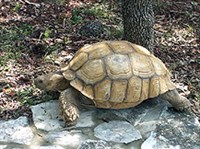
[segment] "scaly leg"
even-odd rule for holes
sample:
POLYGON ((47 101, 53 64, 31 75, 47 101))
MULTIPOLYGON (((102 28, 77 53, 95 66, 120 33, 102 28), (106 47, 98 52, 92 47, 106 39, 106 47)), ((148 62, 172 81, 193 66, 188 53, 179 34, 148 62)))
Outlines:
POLYGON ((69 88, 61 92, 60 99, 59 97, 59 102, 61 110, 61 114, 67 126, 71 125, 75 125, 77 121, 77 120, 79 117, 79 109, 78 109, 80 100, 79 97, 79 92, 72 88, 69 88))
POLYGON ((166 100, 177 110, 181 111, 185 109, 189 109, 191 105, 189 100, 186 98, 180 95, 179 94, 176 89, 174 90, 172 90, 165 93, 159 96, 163 99, 166 100))

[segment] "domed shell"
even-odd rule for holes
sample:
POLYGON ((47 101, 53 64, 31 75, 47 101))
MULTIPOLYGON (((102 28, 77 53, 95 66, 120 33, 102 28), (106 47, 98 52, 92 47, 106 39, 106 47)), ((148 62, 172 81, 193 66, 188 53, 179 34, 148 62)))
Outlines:
POLYGON ((161 60, 152 55, 148 50, 141 46, 125 41, 103 41, 90 45, 86 45, 79 50, 69 64, 61 69, 65 78, 70 81, 70 85, 79 91, 84 95, 93 101, 96 107, 103 108, 111 108, 116 109, 133 107, 137 105, 146 99, 155 97, 168 91, 175 89, 174 85, 171 81, 169 72, 161 60))

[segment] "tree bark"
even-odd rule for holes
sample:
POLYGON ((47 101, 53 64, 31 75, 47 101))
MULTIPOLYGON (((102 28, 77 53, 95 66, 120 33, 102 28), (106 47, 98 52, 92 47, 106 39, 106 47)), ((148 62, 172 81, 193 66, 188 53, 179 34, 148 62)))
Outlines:
POLYGON ((153 27, 154 21, 153 4, 153 0, 123 0, 122 5, 122 11, 124 30, 124 38, 129 41, 143 46, 152 52, 153 52, 154 36, 154 32, 153 27))

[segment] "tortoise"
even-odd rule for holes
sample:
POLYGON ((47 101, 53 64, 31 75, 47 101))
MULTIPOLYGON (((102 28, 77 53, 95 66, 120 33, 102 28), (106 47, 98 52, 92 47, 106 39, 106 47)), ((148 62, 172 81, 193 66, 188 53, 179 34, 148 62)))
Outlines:
POLYGON ((141 46, 127 41, 103 41, 88 45, 83 46, 74 56, 72 60, 58 71, 39 76, 34 81, 37 88, 50 91, 60 91, 61 93, 59 101, 63 118, 66 123, 74 123, 78 118, 80 105, 92 106, 94 107, 108 109, 121 109, 134 107, 145 100, 159 96, 163 99, 168 101, 175 109, 180 110, 188 109, 190 106, 189 100, 178 93, 175 86, 170 79, 170 73, 162 61, 149 52, 148 50, 141 46))

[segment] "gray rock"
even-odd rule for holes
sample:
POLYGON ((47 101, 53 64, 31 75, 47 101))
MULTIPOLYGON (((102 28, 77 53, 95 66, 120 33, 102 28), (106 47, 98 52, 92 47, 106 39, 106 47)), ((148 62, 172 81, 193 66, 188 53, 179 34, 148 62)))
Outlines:
POLYGON ((31 149, 65 149, 63 147, 55 145, 51 146, 33 146, 29 148, 31 149))
POLYGON ((33 139, 34 135, 30 127, 29 126, 27 117, 23 117, 23 116, 15 120, 4 121, 0 121, 0 137, 0 141, 7 142, 12 142, 16 143, 29 145, 30 144, 32 139, 33 139))
POLYGON ((76 127, 91 127, 95 125, 95 122, 93 120, 93 116, 95 112, 94 110, 88 110, 90 111, 82 112, 80 113, 80 117, 77 122, 76 127))
MULTIPOLYGON (((61 121, 60 122, 61 118, 62 120, 59 109, 59 105, 58 101, 54 100, 56 101, 51 101, 39 104, 31 107, 31 109, 33 113, 33 120, 36 127, 38 129, 47 130, 45 131, 56 130, 62 128, 63 125, 61 121)), ((75 127, 91 127, 95 125, 95 123, 93 120, 94 110, 90 110, 86 111, 80 112, 80 118, 79 118, 75 127)))
POLYGON ((85 141, 80 145, 79 146, 77 149, 111 149, 111 148, 108 144, 107 142, 100 140, 87 140, 85 141))
POLYGON ((7 145, 0 145, 0 149, 3 149, 7 147, 7 145))
POLYGON ((167 143, 172 145, 173 146, 180 146, 181 149, 199 149, 200 145, 200 135, 199 137, 200 131, 200 126, 196 119, 196 116, 186 112, 181 112, 183 113, 167 110, 165 116, 162 116, 160 122, 157 124, 156 129, 154 132, 156 133, 156 137, 166 138, 168 140, 167 143))
MULTIPOLYGON (((159 99, 148 100, 136 107, 122 110, 97 109, 89 110, 80 110, 80 118, 75 126, 66 128, 64 131, 59 120, 61 119, 58 105, 58 101, 52 101, 33 106, 31 108, 33 112, 33 119, 37 129, 47 130, 41 135, 37 135, 47 144, 41 144, 41 141, 31 145, 41 145, 37 148, 45 148, 56 147, 59 149, 61 146, 70 149, 79 149, 94 148, 101 149, 102 147, 110 149, 167 149, 165 148, 174 149, 199 149, 200 143, 200 125, 196 116, 193 115, 186 112, 175 112, 172 108, 168 108, 169 104, 166 102, 159 99), (101 140, 96 140, 95 136, 96 137, 101 140), (93 130, 96 125, 97 127, 93 130)), ((11 147, 10 146, 9 142, 24 144, 30 144, 31 140, 27 141, 22 137, 27 137, 21 130, 22 128, 29 128, 28 123, 20 124, 16 123, 17 120, 12 120, 8 121, 0 121, 0 133, 6 135, 7 139, 0 134, 0 140, 7 145, 8 144, 7 148, 11 147), (21 142, 12 141, 17 139, 21 139, 21 142), (8 134, 7 130, 13 133, 8 134), (18 132, 20 136, 16 135, 18 132)), ((36 140, 32 140, 33 143, 36 140)))
POLYGON ((127 114, 126 120, 135 125, 133 126, 135 126, 142 123, 146 122, 155 121, 159 120, 161 115, 162 115, 163 111, 166 111, 167 109, 168 103, 158 98, 154 98, 156 99, 147 100, 145 101, 141 104, 131 109, 131 113, 130 111, 128 115, 127 114))
POLYGON ((33 106, 31 106, 31 108, 33 115, 33 120, 36 127, 38 129, 47 130, 45 131, 55 130, 63 127, 60 124, 59 119, 61 119, 59 108, 59 106, 58 101, 53 101, 55 100, 43 103, 33 106))
POLYGON ((148 137, 152 131, 154 131, 156 129, 157 121, 150 121, 148 122, 138 123, 136 127, 139 131, 140 129, 140 132, 144 138, 148 138, 148 137))
POLYGON ((46 140, 52 144, 64 146, 71 148, 74 148, 79 146, 82 142, 86 140, 86 136, 83 134, 81 133, 83 132, 76 130, 78 131, 71 131, 73 132, 65 131, 60 131, 56 132, 58 131, 49 132, 46 136, 46 140))
POLYGON ((136 140, 141 139, 142 137, 139 131, 133 126, 129 123, 125 121, 111 121, 108 123, 103 123, 97 126, 94 130, 94 135, 98 138, 106 141, 110 141, 118 143, 129 143, 136 140))
POLYGON ((120 109, 116 110, 112 109, 113 110, 107 109, 98 109, 97 108, 95 117, 97 117, 97 119, 105 121, 111 121, 115 120, 120 121, 127 121, 127 116, 128 118, 130 114, 132 109, 120 109))
POLYGON ((106 121, 119 120, 124 120, 129 122, 135 126, 136 126, 139 124, 147 122, 155 122, 160 119, 161 114, 162 116, 163 111, 166 111, 167 109, 168 104, 160 99, 156 99, 152 100, 152 99, 144 102, 138 106, 137 106, 133 108, 118 110, 101 110, 103 109, 97 110, 97 117, 100 119, 105 119, 106 121))
MULTIPOLYGON (((154 115, 150 112, 153 107, 156 107, 164 104, 151 104, 151 101, 149 101, 145 104, 154 105, 151 107, 147 108, 148 112, 146 110, 145 114, 139 115, 140 119, 140 120, 136 127, 140 130, 142 130, 141 133, 146 137, 149 132, 152 131, 152 132, 149 138, 142 144, 141 148, 144 149, 167 149, 165 148, 174 149, 198 149, 200 145, 200 136, 199 138, 200 130, 200 125, 197 119, 197 117, 190 113, 186 112, 177 112, 175 111, 171 108, 168 109, 166 105, 162 108, 155 109, 159 114, 158 118, 157 116, 153 118, 151 115, 154 115), (147 119, 146 115, 150 115, 147 119), (148 125, 150 126, 152 127, 148 127, 148 125)), ((137 108, 140 109, 140 106, 137 108)))
POLYGON ((168 141, 165 137, 161 136, 157 137, 155 133, 152 132, 149 138, 142 144, 141 149, 181 149, 179 145, 174 146, 169 143, 169 139, 168 141))

